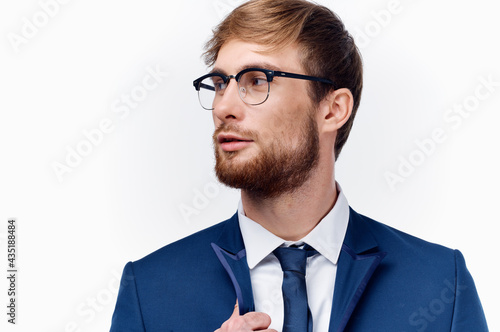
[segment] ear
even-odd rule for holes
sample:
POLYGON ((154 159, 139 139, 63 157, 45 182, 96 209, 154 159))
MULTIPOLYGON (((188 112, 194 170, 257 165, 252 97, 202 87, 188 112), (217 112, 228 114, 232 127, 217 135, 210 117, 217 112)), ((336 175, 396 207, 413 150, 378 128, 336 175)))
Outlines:
POLYGON ((335 90, 331 92, 320 102, 318 114, 319 117, 318 122, 318 129, 320 133, 335 132, 343 126, 351 116, 353 105, 353 96, 350 90, 346 88, 340 88, 342 89, 335 90))

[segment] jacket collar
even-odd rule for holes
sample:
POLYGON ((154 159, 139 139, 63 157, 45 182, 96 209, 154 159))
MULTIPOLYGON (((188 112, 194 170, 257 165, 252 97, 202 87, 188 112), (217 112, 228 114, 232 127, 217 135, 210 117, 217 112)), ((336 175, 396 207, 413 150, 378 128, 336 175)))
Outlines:
MULTIPOLYGON (((349 222, 338 263, 329 332, 339 332, 344 330, 366 287, 373 274, 387 253, 378 251, 378 244, 369 227, 364 217, 360 215, 350 208, 349 222)), ((211 244, 216 255, 231 279, 238 301, 241 315, 254 310, 254 302, 249 270, 243 240, 239 226, 237 213, 226 222, 219 238, 216 242, 211 244)))
POLYGON ((349 211, 349 223, 346 234, 344 240, 344 244, 353 250, 357 254, 361 254, 376 248, 379 246, 366 222, 365 217, 355 212, 350 206, 349 211))
POLYGON ((365 218, 350 208, 350 214, 349 223, 337 268, 337 275, 335 284, 332 311, 330 319, 330 332, 339 332, 344 330, 367 286, 375 271, 387 253, 378 251, 378 244, 370 230, 365 218))
POLYGON ((241 315, 254 310, 254 302, 249 269, 246 258, 246 254, 243 240, 239 226, 237 213, 227 220, 219 238, 215 243, 211 243, 212 248, 217 256, 218 259, 228 274, 232 283, 237 297, 240 314, 241 315))

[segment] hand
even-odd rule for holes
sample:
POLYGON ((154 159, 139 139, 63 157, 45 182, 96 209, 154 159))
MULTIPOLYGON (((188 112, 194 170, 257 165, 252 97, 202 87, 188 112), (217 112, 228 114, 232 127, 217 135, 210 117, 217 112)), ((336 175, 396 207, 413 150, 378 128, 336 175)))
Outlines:
POLYGON ((271 319, 269 315, 261 312, 249 312, 240 317, 239 310, 237 302, 230 318, 222 324, 222 326, 214 332, 246 332, 250 331, 271 332, 277 332, 275 329, 267 329, 271 323, 271 319))

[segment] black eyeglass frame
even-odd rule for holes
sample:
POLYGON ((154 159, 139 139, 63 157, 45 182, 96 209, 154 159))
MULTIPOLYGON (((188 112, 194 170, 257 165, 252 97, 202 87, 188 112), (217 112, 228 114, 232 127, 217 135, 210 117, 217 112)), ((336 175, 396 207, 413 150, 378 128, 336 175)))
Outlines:
MULTIPOLYGON (((332 80, 317 77, 293 73, 266 69, 260 68, 247 68, 234 75, 225 75, 221 73, 211 73, 204 75, 197 79, 193 81, 193 85, 198 93, 199 94, 200 89, 202 86, 202 81, 207 78, 212 77, 219 77, 223 80, 224 84, 228 83, 230 79, 234 78, 238 85, 240 79, 242 75, 248 72, 255 71, 259 71, 265 73, 268 84, 268 89, 266 98, 262 102, 254 104, 247 103, 240 95, 240 97, 244 103, 254 106, 263 104, 268 99, 270 92, 270 83, 273 81, 274 77, 281 77, 299 79, 312 81, 324 83, 333 85, 335 90, 335 84, 332 80)), ((203 85, 203 88, 210 90, 215 91, 214 87, 206 85, 203 85)), ((203 108, 207 110, 213 110, 213 108, 205 108, 200 99, 200 103, 203 108)))

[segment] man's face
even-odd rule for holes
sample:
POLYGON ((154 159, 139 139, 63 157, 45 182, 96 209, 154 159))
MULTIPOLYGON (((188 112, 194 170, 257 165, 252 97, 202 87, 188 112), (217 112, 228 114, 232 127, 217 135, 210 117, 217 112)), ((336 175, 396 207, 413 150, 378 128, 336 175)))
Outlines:
MULTIPOLYGON (((220 181, 228 186, 245 190, 250 194, 263 198, 275 197, 283 193, 292 191, 304 183, 319 161, 319 138, 314 108, 307 92, 307 81, 275 77, 271 85, 269 98, 261 105, 253 106, 245 104, 239 97, 235 80, 231 80, 223 95, 214 106, 213 117, 216 130, 213 137, 216 160, 216 173, 220 181)), ((230 40, 220 49, 214 69, 227 75, 234 75, 245 68, 254 67, 305 74, 299 61, 298 48, 294 45, 273 53, 258 53, 262 46, 237 40, 230 40)))

